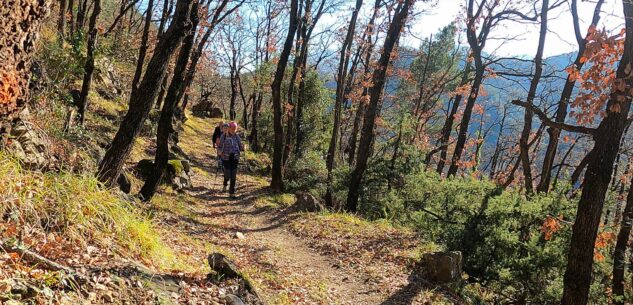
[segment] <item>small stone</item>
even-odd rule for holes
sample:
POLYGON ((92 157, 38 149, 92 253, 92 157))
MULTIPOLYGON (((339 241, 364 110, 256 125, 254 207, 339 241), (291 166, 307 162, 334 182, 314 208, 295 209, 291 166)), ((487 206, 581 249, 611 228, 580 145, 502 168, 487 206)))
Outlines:
POLYGON ((240 232, 236 232, 235 234, 235 238, 240 239, 245 239, 245 235, 244 234, 240 232))
POLYGON ((109 293, 104 294, 102 297, 104 301, 108 303, 113 303, 114 301, 114 297, 113 299, 112 293, 108 292, 109 293))
POLYGON ((227 294, 224 298, 225 302, 229 305, 245 305, 245 303, 238 297, 232 294, 227 294))

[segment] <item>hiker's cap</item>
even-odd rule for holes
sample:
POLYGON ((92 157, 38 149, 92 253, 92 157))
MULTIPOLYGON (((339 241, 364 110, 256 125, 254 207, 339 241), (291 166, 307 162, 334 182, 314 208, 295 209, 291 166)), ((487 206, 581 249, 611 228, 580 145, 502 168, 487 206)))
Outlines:
POLYGON ((236 122, 230 122, 229 125, 229 127, 237 127, 238 126, 236 122))
POLYGON ((229 127, 229 123, 224 123, 223 122, 222 127, 229 127))

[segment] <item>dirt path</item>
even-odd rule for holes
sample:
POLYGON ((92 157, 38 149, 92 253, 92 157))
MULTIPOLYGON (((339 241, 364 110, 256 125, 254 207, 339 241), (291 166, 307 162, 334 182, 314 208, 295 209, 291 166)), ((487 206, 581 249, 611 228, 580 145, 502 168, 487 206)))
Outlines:
MULTIPOLYGON (((285 229, 288 218, 271 208, 258 208, 257 200, 266 195, 266 183, 260 178, 241 174, 238 179, 240 197, 233 200, 227 198, 227 194, 221 192, 221 177, 215 177, 215 169, 205 167, 198 167, 194 180, 195 189, 189 194, 196 199, 189 203, 189 209, 193 212, 195 221, 187 220, 180 224, 185 226, 189 234, 230 250, 229 255, 235 259, 237 263, 257 284, 269 304, 380 304, 382 297, 379 291, 365 279, 351 271, 343 269, 338 263, 310 249, 306 243, 285 229), (237 231, 244 234, 244 239, 236 237, 237 231)), ((201 166, 203 162, 194 162, 201 166)))

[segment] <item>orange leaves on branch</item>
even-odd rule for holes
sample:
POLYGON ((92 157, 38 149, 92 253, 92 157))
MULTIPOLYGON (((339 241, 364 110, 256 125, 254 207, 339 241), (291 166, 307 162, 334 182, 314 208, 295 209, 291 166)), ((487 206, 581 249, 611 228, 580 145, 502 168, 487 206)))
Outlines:
POLYGON ((553 234, 559 230, 560 230, 561 226, 561 224, 560 223, 564 216, 560 215, 558 217, 554 217, 550 215, 549 214, 543 223, 543 224, 541 228, 541 231, 544 235, 544 239, 546 240, 550 240, 553 236, 553 234))
POLYGON ((608 246, 613 245, 616 239, 616 234, 613 232, 607 231, 603 231, 598 234, 596 238, 595 244, 594 255, 594 259, 599 262, 604 261, 605 257, 604 256, 600 251, 601 250, 608 247, 608 246))
MULTIPOLYGON (((597 117, 605 117, 606 111, 619 112, 619 105, 614 105, 608 109, 605 107, 610 97, 611 92, 618 91, 624 92, 626 89, 626 85, 616 79, 616 67, 624 48, 623 32, 610 37, 605 30, 599 31, 590 28, 587 38, 586 50, 580 59, 580 63, 589 65, 584 71, 580 71, 577 66, 572 66, 566 69, 570 79, 579 82, 580 85, 579 92, 571 104, 574 110, 570 112, 570 116, 576 119, 577 123, 582 125, 587 124, 592 124, 597 117)), ((621 101, 620 96, 617 100, 621 101)))

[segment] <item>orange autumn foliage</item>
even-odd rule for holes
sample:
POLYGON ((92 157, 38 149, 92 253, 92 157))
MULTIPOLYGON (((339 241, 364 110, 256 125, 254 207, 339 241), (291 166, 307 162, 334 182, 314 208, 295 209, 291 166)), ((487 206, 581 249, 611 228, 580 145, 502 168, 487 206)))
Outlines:
MULTIPOLYGON (((574 65, 566 69, 571 78, 579 82, 580 85, 579 92, 571 104, 573 109, 570 113, 570 116, 576 119, 577 123, 583 125, 588 125, 593 123, 596 117, 604 117, 606 111, 605 107, 612 91, 623 85, 616 80, 616 68, 624 48, 624 31, 616 35, 609 36, 606 31, 598 31, 592 28, 588 34, 588 41, 586 49, 581 59, 581 63, 589 63, 588 68, 583 71, 578 70, 574 65)), ((611 108, 611 112, 620 110, 611 108)), ((615 107, 620 106, 616 104, 615 107)))

